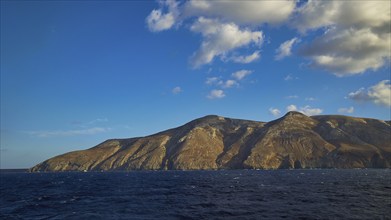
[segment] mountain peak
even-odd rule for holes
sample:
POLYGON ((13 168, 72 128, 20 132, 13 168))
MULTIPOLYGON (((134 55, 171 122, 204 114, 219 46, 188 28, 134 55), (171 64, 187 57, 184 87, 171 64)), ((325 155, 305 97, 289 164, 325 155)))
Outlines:
POLYGON ((189 123, 199 124, 200 122, 201 124, 208 123, 215 123, 220 121, 224 121, 225 118, 217 115, 206 115, 206 116, 196 119, 189 123))
POLYGON ((199 119, 207 120, 210 119, 214 119, 223 120, 224 118, 224 117, 217 115, 207 115, 199 119))
POLYGON ((294 111, 290 111, 286 113, 283 117, 283 118, 288 117, 302 116, 309 117, 304 114, 300 112, 294 111))

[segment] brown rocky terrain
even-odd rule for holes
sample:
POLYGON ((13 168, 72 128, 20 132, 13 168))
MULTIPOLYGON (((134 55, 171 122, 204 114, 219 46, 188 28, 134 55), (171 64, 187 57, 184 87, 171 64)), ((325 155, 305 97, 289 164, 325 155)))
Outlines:
POLYGON ((216 116, 207 116, 190 122, 182 126, 145 137, 125 139, 116 139, 108 140, 90 149, 71 152, 51 158, 31 168, 31 172, 42 171, 71 171, 144 170, 169 170, 173 169, 188 170, 213 169, 273 169, 296 168, 391 168, 391 129, 390 122, 373 119, 348 117, 349 116, 314 116, 310 117, 297 112, 290 112, 281 118, 267 123, 227 118, 216 116))

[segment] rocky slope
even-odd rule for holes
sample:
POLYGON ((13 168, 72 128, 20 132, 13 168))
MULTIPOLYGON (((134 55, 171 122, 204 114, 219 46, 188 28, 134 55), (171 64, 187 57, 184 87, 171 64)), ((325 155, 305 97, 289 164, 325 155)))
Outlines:
POLYGON ((47 160, 31 168, 31 172, 42 171, 127 170, 166 170, 175 169, 188 170, 211 169, 269 169, 292 168, 391 168, 391 127, 389 122, 374 119, 358 118, 343 116, 315 116, 309 117, 297 112, 290 112, 281 118, 267 123, 227 118, 216 116, 207 116, 190 122, 182 126, 145 137, 137 138, 108 140, 90 149, 67 153, 47 160))

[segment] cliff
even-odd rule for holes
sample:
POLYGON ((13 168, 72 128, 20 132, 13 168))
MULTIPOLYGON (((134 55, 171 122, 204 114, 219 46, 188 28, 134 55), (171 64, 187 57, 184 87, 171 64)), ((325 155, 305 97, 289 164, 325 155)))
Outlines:
POLYGON ((391 168, 391 127, 389 122, 374 119, 358 118, 343 116, 314 116, 310 117, 297 112, 290 112, 281 118, 267 123, 261 122, 226 118, 218 116, 207 116, 190 122, 182 126, 145 137, 124 139, 116 139, 108 140, 90 149, 72 152, 57 156, 47 160, 31 168, 31 172, 42 171, 61 171, 140 170, 169 170, 174 169, 189 170, 212 169, 268 169, 301 168, 391 168))

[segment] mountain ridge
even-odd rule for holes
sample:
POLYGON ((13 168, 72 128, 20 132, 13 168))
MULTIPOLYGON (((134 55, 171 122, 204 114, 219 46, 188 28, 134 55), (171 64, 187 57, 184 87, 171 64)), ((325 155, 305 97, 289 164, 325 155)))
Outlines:
POLYGON ((289 112, 282 117, 269 122, 262 122, 230 118, 214 115, 208 115, 191 121, 183 125, 143 137, 120 139, 109 139, 89 149, 71 152, 56 156, 40 163, 30 169, 31 172, 44 171, 98 171, 121 170, 205 170, 228 169, 276 169, 299 168, 391 168, 391 127, 389 122, 375 119, 333 115, 307 116, 298 112, 289 112))

